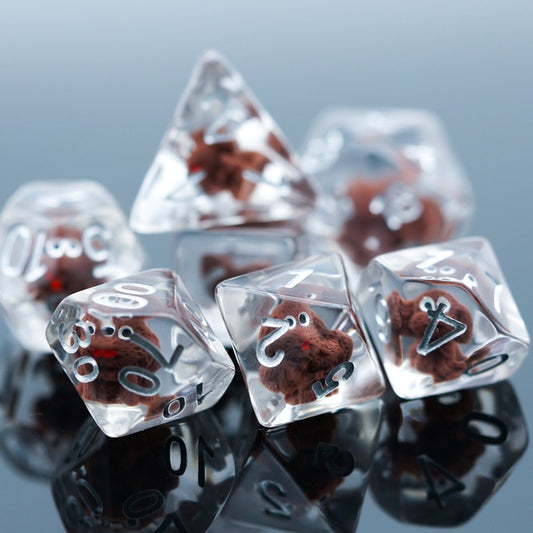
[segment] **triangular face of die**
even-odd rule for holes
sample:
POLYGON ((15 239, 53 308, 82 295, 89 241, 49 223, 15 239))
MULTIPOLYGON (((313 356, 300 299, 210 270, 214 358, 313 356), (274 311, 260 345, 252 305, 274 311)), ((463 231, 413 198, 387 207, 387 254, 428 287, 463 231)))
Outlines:
POLYGON ((217 298, 220 304, 224 302, 224 294, 233 289, 248 290, 255 292, 259 291, 302 300, 312 304, 320 304, 340 306, 351 306, 348 292, 346 275, 343 262, 338 254, 329 254, 307 258, 301 261, 292 262, 253 272, 226 280, 217 287, 217 298))
POLYGON ((260 326, 261 318, 269 316, 273 308, 281 301, 285 300, 295 302, 296 306, 313 307, 319 306, 324 314, 330 316, 332 323, 341 309, 350 312, 353 305, 348 292, 346 276, 342 259, 336 254, 317 256, 253 272, 226 280, 216 287, 216 298, 227 329, 237 349, 243 349, 253 339, 249 336, 260 326))
POLYGON ((221 225, 231 225, 257 221, 285 220, 297 217, 314 205, 315 193, 306 178, 295 165, 288 145, 275 123, 249 90, 241 77, 224 59, 214 52, 208 52, 201 59, 195 70, 139 192, 131 213, 131 225, 137 232, 148 233, 173 231, 188 228, 203 228, 221 225))

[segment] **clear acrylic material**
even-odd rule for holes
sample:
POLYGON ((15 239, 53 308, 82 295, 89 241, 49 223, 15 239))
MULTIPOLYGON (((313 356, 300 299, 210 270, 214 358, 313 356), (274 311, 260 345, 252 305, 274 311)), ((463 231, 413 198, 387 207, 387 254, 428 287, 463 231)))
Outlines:
POLYGON ((301 165, 304 171, 314 176, 320 190, 319 207, 310 220, 313 230, 337 239, 354 262, 364 266, 376 255, 401 248, 441 241, 460 233, 472 213, 473 203, 470 186, 452 152, 437 118, 425 111, 404 109, 366 109, 348 108, 324 111, 313 123, 301 150, 301 165))
POLYGON ((320 533, 351 533, 355 531, 367 485, 371 464, 381 420, 381 403, 378 399, 352 410, 344 410, 334 414, 324 414, 309 420, 297 422, 275 430, 258 430, 231 497, 220 515, 208 533, 222 533, 232 531, 266 533, 294 531, 306 531, 320 533))
POLYGON ((71 445, 79 428, 88 416, 85 407, 52 353, 29 352, 17 345, 8 342, 2 349, 0 355, 0 452, 8 462, 24 475, 43 480, 50 480, 61 458, 71 445))
POLYGON ((163 232, 239 224, 248 222, 284 220, 298 218, 314 204, 315 192, 295 163, 287 142, 271 118, 252 94, 239 74, 219 54, 210 51, 201 58, 181 99, 153 163, 148 171, 132 209, 130 223, 135 230, 142 233, 163 232))
POLYGON ((55 476, 52 488, 55 503, 67 531, 101 533, 113 531, 134 532, 205 532, 221 509, 230 492, 235 474, 234 460, 215 417, 208 411, 190 418, 119 439, 105 438, 91 419, 82 428, 75 443, 55 476))
POLYGON ((262 226, 217 228, 212 230, 179 232, 174 243, 175 270, 179 274, 194 300, 198 304, 219 340, 229 347, 231 342, 216 303, 214 291, 217 284, 227 279, 257 270, 288 262, 302 255, 305 238, 296 226, 283 225, 268 225, 262 226))
POLYGON ((366 325, 395 393, 402 398, 416 398, 494 382, 508 378, 518 369, 528 351, 529 337, 522 319, 490 245, 484 238, 473 237, 385 254, 373 260, 362 275, 357 296, 366 325))
POLYGON ((394 403, 387 410, 387 420, 374 461, 370 483, 373 495, 378 504, 393 517, 403 522, 439 527, 458 526, 471 518, 500 487, 527 448, 528 438, 526 425, 517 399, 511 386, 507 381, 475 389, 462 390, 433 397, 394 403))
POLYGON ((99 183, 87 181, 69 182, 33 182, 20 187, 7 202, 0 216, 0 303, 14 335, 27 349, 35 351, 49 351, 45 336, 46 326, 54 309, 63 298, 74 292, 138 271, 142 266, 144 259, 142 249, 118 205, 109 193, 99 183))
POLYGON ((374 398, 382 394, 384 383, 375 357, 348 291, 344 268, 339 255, 329 255, 310 258, 230 279, 217 286, 216 297, 245 379, 256 416, 263 426, 272 427, 327 412, 374 398))
POLYGON ((178 276, 170 270, 160 269, 147 271, 76 293, 63 301, 53 315, 47 330, 47 337, 52 349, 95 420, 105 434, 114 437, 125 435, 201 411, 215 404, 225 391, 234 376, 234 366, 221 343, 217 340, 178 276))

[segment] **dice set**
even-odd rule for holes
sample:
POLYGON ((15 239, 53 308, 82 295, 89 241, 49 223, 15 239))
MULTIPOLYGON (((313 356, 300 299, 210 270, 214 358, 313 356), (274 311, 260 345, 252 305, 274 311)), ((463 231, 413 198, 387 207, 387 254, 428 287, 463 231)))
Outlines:
MULTIPOLYGON (((410 110, 331 110, 313 124, 298 157, 236 70, 212 51, 199 61, 131 209, 130 226, 139 233, 175 232, 172 270, 164 268, 142 271, 143 251, 112 196, 93 182, 36 183, 23 186, 7 203, 0 216, 0 304, 15 336, 30 351, 51 349, 101 431, 115 439, 107 440, 88 424, 55 481, 54 495, 66 526, 78 530, 205 530, 220 511, 235 473, 229 465, 228 448, 205 412, 224 396, 235 374, 230 344, 256 418, 264 428, 236 455, 241 469, 234 492, 212 532, 244 523, 256 528, 255 507, 272 530, 301 529, 353 531, 360 507, 353 506, 345 523, 327 513, 343 504, 343 491, 354 492, 361 503, 379 429, 383 397, 388 384, 397 397, 392 406, 418 417, 422 397, 424 423, 462 429, 457 445, 467 443, 477 456, 490 457, 491 446, 501 445, 503 473, 509 472, 525 447, 524 430, 505 427, 491 401, 497 395, 480 388, 508 379, 520 366, 529 348, 529 336, 489 242, 477 236, 450 240, 464 229, 473 207, 472 192, 437 120, 428 113, 410 110), (131 473, 133 495, 118 493, 116 502, 97 486, 103 457, 125 454, 124 463, 137 460, 154 443, 161 443, 166 459, 154 458, 162 489, 153 489, 149 472, 131 473), (191 481, 190 464, 198 462, 198 487, 213 477, 208 497, 217 501, 203 517, 197 510, 205 504, 191 481), (175 513, 171 504, 182 490, 187 512, 175 513), (457 413, 465 401, 474 414, 457 413), (498 436, 484 434, 488 425, 498 436)), ((402 422, 388 414, 386 445, 380 446, 373 486, 404 499, 404 486, 423 495, 415 501, 443 508, 445 500, 472 508, 471 466, 448 460, 424 441, 400 461, 402 422)), ((447 525, 446 518, 407 501, 401 520, 447 525)), ((242 429, 235 421, 227 423, 233 445, 242 429)), ((426 424, 404 430, 426 439, 426 424)), ((496 388, 507 403, 512 395, 504 384, 496 388)))

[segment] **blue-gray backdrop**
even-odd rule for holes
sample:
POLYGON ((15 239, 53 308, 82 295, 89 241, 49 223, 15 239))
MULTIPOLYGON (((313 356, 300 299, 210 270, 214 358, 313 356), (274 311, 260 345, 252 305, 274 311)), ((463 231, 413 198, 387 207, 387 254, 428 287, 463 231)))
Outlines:
MULTIPOLYGON (((528 0, 453 0, 430 2, 426 0, 320 1, 271 0, 267 2, 247 2, 243 0, 121 1, 20 0, 0 3, 0 201, 4 201, 19 185, 29 180, 86 179, 102 181, 128 212, 197 57, 207 48, 218 48, 231 60, 296 147, 313 116, 328 105, 423 107, 439 114, 474 186, 478 205, 469 233, 486 235, 492 241, 528 326, 533 316, 533 292, 530 279, 532 214, 531 208, 532 180, 533 69, 530 56, 533 49, 533 3, 528 0)), ((2 461, 0 511, 2 532, 61 530, 47 485, 17 477, 2 461)), ((459 531, 530 531, 532 454, 529 450, 514 473, 485 509, 459 531)), ((528 359, 512 381, 527 417, 533 428, 533 359, 528 359)), ((386 517, 367 497, 358 531, 411 531, 386 517)), ((169 264, 169 237, 142 239, 157 266, 169 264)))

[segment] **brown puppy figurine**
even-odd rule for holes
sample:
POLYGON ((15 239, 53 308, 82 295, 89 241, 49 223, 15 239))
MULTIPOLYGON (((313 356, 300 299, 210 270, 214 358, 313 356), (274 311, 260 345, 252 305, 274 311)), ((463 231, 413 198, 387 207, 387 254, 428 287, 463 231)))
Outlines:
MULTIPOLYGON (((282 393, 286 402, 291 405, 297 405, 317 400, 311 386, 316 382, 323 382, 330 371, 341 363, 349 360, 352 354, 353 342, 349 336, 340 331, 328 329, 318 314, 311 310, 309 306, 297 301, 284 300, 270 313, 270 318, 289 321, 292 327, 279 337, 275 336, 276 328, 265 326, 260 328, 258 337, 259 341, 273 332, 271 343, 264 343, 266 355, 271 359, 283 351, 284 355, 279 365, 271 367, 260 365, 259 377, 264 386, 273 392, 282 393)), ((336 390, 329 394, 335 394, 336 390)))
POLYGON ((199 130, 191 134, 196 144, 187 161, 189 172, 194 173, 203 171, 205 177, 198 183, 207 194, 212 195, 228 190, 237 201, 246 201, 254 191, 256 184, 246 179, 243 174, 247 170, 261 172, 270 161, 267 157, 257 152, 240 150, 236 142, 232 141, 226 141, 207 144, 204 140, 204 130, 199 130))
POLYGON ((420 214, 414 220, 404 221, 397 229, 391 229, 382 213, 373 212, 371 208, 373 200, 386 194, 388 189, 396 184, 404 184, 400 179, 388 179, 374 182, 361 178, 356 178, 348 186, 346 192, 347 197, 351 200, 353 207, 353 214, 345 222, 338 239, 340 243, 355 263, 364 267, 374 256, 410 246, 425 244, 447 239, 453 230, 447 228, 439 204, 432 198, 425 196, 418 196, 416 200, 420 214))
POLYGON ((459 377, 466 369, 485 355, 485 350, 480 350, 470 357, 466 357, 461 350, 461 345, 470 341, 472 337, 472 327, 473 323, 470 311, 449 293, 438 289, 432 289, 421 294, 415 299, 407 300, 401 297, 397 291, 393 291, 387 299, 388 306, 391 319, 391 341, 396 351, 396 364, 401 365, 404 359, 401 342, 401 337, 411 337, 415 339, 410 348, 407 355, 413 368, 421 372, 429 374, 434 378, 435 383, 453 380, 459 377), (426 333, 436 319, 432 315, 436 314, 439 303, 446 303, 445 307, 440 315, 458 323, 449 324, 444 320, 437 320, 432 336, 426 340, 434 346, 423 356, 421 346, 426 333), (450 334, 449 340, 439 345, 438 340, 450 334), (455 330, 457 335, 453 336, 455 330))

